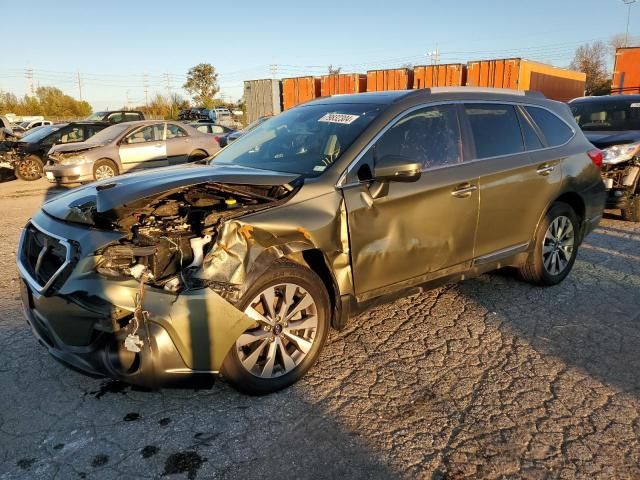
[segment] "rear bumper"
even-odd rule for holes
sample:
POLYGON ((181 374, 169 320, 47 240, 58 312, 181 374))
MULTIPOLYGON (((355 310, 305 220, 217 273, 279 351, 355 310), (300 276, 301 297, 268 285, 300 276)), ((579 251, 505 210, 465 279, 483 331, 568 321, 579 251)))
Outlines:
POLYGON ((53 183, 62 184, 85 182, 94 181, 93 174, 93 163, 86 163, 88 164, 72 165, 62 165, 58 164, 50 165, 45 165, 44 170, 45 176, 49 182, 53 183))

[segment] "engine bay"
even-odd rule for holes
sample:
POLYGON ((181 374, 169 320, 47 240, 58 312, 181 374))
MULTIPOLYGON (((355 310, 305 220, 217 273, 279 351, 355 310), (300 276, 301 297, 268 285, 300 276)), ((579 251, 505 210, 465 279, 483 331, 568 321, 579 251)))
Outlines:
POLYGON ((132 277, 159 288, 176 293, 199 285, 203 282, 189 275, 200 267, 207 252, 215 242, 219 228, 226 221, 276 204, 290 197, 297 188, 288 184, 280 186, 233 185, 214 183, 209 183, 178 189, 151 200, 146 199, 124 207, 114 212, 109 218, 103 216, 101 223, 109 223, 111 227, 127 233, 126 238, 99 251, 96 269, 99 273, 109 277, 132 277))

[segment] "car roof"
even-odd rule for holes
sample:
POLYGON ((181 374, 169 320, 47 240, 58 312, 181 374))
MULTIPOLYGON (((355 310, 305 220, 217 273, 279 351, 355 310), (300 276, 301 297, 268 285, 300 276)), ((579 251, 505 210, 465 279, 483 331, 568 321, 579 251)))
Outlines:
POLYGON ((636 102, 640 102, 640 94, 632 94, 628 95, 611 95, 597 96, 581 97, 571 100, 570 103, 583 103, 606 102, 617 103, 636 102))
POLYGON ((418 103, 427 100, 496 100, 520 100, 524 97, 530 99, 547 100, 540 92, 495 88, 461 87, 436 87, 434 88, 359 93, 355 94, 336 95, 329 97, 325 97, 308 102, 306 105, 313 104, 367 103, 378 104, 391 104, 414 100, 418 103))

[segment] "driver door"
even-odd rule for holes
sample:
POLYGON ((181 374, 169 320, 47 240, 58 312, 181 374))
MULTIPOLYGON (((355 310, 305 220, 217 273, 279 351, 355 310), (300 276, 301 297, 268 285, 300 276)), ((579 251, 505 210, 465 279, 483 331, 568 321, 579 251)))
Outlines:
POLYGON ((399 119, 365 153, 354 170, 355 178, 348 178, 343 190, 347 210, 352 264, 356 295, 359 301, 425 282, 430 279, 465 270, 470 267, 473 255, 479 204, 477 167, 470 163, 464 163, 461 131, 457 106, 439 105, 414 110, 399 119), (374 180, 376 162, 388 155, 398 155, 423 165, 422 173, 417 181, 409 182, 392 181, 382 185, 374 180), (381 194, 374 198, 376 190, 381 190, 381 194))
POLYGON ((164 139, 164 134, 165 124, 163 123, 149 125, 143 126, 126 135, 120 144, 119 149, 120 160, 122 167, 122 171, 127 171, 135 169, 159 167, 168 165, 166 143, 164 139))

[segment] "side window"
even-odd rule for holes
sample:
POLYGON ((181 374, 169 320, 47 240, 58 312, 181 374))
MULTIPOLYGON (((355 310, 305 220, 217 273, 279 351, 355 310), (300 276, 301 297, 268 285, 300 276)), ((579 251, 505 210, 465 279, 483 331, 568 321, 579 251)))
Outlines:
POLYGON ((109 116, 107 120, 111 123, 120 123, 124 121, 124 117, 123 113, 117 112, 119 113, 114 113, 110 115, 109 116))
POLYGON ((225 133, 224 128, 218 125, 212 125, 211 127, 213 135, 214 134, 221 134, 225 133))
POLYGON ((208 125, 200 125, 196 127, 199 132, 205 133, 209 133, 208 129, 208 125))
POLYGON ((503 104, 478 104, 465 104, 466 113, 470 123, 475 143, 477 159, 497 156, 520 153, 524 151, 523 140, 514 106, 503 104))
POLYGON ((125 113, 124 116, 124 121, 128 122, 131 121, 136 121, 141 120, 140 115, 136 113, 125 113))
POLYGON ((187 134, 184 129, 174 124, 167 124, 167 130, 166 139, 168 140, 174 138, 187 136, 187 134))
POLYGON ((78 142, 84 140, 84 133, 81 127, 72 127, 71 129, 67 130, 62 134, 60 138, 59 143, 65 143, 78 142))
POLYGON ((38 127, 42 125, 42 123, 41 122, 37 122, 35 123, 30 127, 33 128, 38 127))
POLYGON ((527 150, 534 150, 543 148, 544 146, 538 135, 529 121, 521 112, 518 112, 518 119, 519 119, 523 137, 524 138, 525 146, 527 150))
POLYGON ((447 105, 422 108, 407 115, 386 132, 375 144, 375 158, 380 159, 387 155, 399 155, 422 164, 425 169, 455 164, 462 162, 462 147, 459 123, 455 106, 447 105))
POLYGON ((162 125, 150 125, 139 129, 133 132, 127 136, 126 141, 127 144, 134 144, 150 142, 162 140, 162 125))
POLYGON ((554 114, 545 109, 536 107, 531 107, 527 106, 525 108, 528 113, 541 130, 550 146, 558 146, 563 144, 570 140, 573 135, 571 128, 564 122, 554 114))

